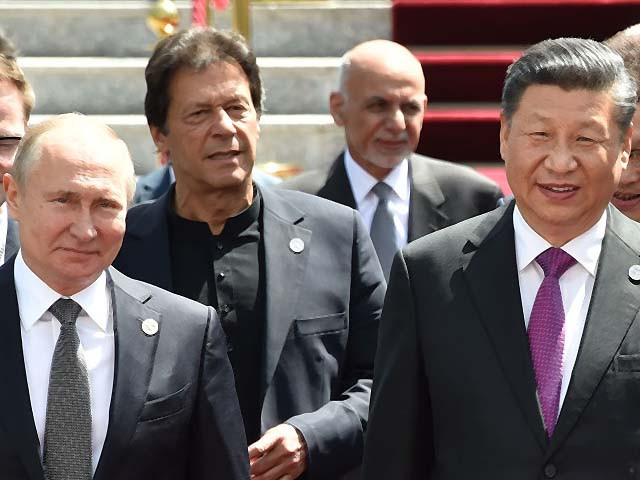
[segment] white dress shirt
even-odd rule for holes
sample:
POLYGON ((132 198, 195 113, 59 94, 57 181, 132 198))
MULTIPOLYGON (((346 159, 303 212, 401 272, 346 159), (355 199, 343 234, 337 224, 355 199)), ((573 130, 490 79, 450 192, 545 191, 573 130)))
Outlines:
MULTIPOLYGON (((593 289, 601 249, 606 227, 607 214, 606 209, 600 219, 587 231, 560 247, 575 259, 576 263, 561 276, 559 281, 565 315, 565 339, 563 355, 563 371, 559 410, 560 412, 569 384, 580 344, 593 289)), ((534 259, 552 245, 543 238, 529 226, 516 206, 513 213, 516 259, 525 326, 528 327, 531 313, 537 292, 544 278, 544 272, 534 259)))
POLYGON ((5 201, 0 206, 0 266, 4 263, 5 259, 6 243, 8 228, 8 211, 7 206, 5 201))
MULTIPOLYGON (((60 323, 47 309, 61 296, 44 283, 26 264, 20 250, 15 261, 14 276, 21 325, 22 345, 27 379, 33 416, 40 444, 40 454, 42 459, 44 440, 48 387, 53 353, 60 330, 60 323)), ((107 431, 114 374, 114 336, 110 294, 106 282, 105 272, 91 285, 70 297, 82 307, 76 325, 89 376, 92 425, 92 464, 94 473, 102 451, 107 431)))
MULTIPOLYGON (((408 167, 408 160, 404 159, 400 164, 393 168, 383 181, 393 190, 387 204, 394 220, 396 242, 399 250, 407 244, 408 236, 409 205, 410 199, 410 183, 408 167)), ((361 215, 369 232, 378 203, 378 196, 371 190, 379 181, 355 162, 347 148, 344 154, 345 167, 356 203, 357 209, 361 215)))

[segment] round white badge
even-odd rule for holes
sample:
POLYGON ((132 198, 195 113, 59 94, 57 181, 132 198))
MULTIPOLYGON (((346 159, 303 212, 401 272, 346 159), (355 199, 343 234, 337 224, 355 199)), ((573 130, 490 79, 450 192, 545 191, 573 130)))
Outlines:
POLYGON ((632 265, 629 269, 628 273, 629 277, 631 280, 636 282, 640 281, 640 265, 635 264, 637 265, 632 265))
POLYGON ((301 239, 296 237, 296 238, 291 239, 290 244, 289 242, 289 247, 292 252, 297 254, 302 252, 304 249, 304 241, 301 239))
POLYGON ((158 324, 156 320, 148 318, 143 321, 141 326, 142 330, 146 335, 151 336, 155 335, 158 331, 158 324))

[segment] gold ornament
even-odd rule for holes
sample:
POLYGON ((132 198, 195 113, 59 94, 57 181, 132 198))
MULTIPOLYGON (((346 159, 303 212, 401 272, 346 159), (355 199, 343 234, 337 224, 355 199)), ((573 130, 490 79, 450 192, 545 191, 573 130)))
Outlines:
POLYGON ((150 10, 146 22, 148 27, 159 37, 166 37, 175 33, 180 21, 180 15, 176 4, 171 0, 157 0, 150 10))

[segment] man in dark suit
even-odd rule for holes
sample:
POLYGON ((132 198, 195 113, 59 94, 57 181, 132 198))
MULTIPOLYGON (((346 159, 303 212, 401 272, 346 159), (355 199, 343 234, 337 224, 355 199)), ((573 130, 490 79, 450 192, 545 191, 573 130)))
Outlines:
POLYGON ((636 105, 635 85, 624 68, 622 59, 602 44, 590 40, 560 39, 537 43, 509 68, 503 89, 500 146, 515 201, 493 211, 419 239, 395 257, 383 313, 364 460, 364 479, 522 479, 555 478, 573 480, 637 478, 640 419, 635 413, 640 400, 637 375, 640 370, 640 228, 608 204, 630 155, 631 121, 636 105))
POLYGON ((252 181, 263 92, 255 57, 238 35, 195 27, 159 42, 146 69, 147 91, 144 109, 158 150, 171 157, 177 182, 157 201, 138 205, 129 211, 124 245, 114 265, 129 275, 218 308, 225 333, 249 445, 252 479, 259 480, 306 478, 335 479, 360 464, 367 416, 378 323, 385 287, 379 263, 359 215, 353 209, 298 192, 263 188, 252 181))
POLYGON ((330 109, 336 124, 344 128, 347 147, 330 166, 304 173, 283 183, 284 187, 318 195, 359 210, 369 230, 387 277, 395 251, 415 239, 442 228, 495 208, 502 194, 498 186, 470 168, 414 154, 418 143, 427 101, 424 75, 420 64, 410 51, 398 44, 387 40, 374 40, 360 44, 344 55, 340 72, 339 89, 330 94, 330 109), (388 195, 381 205, 378 189, 381 182, 387 186, 388 195), (389 221, 385 226, 376 212, 383 208, 388 209, 389 221), (384 231, 392 236, 389 241, 395 248, 385 249, 384 231), (377 233, 378 224, 383 232, 377 233))
POLYGON ((240 412, 219 319, 213 309, 127 277, 109 266, 122 244, 127 207, 134 190, 133 166, 125 145, 109 127, 74 113, 50 119, 32 128, 24 138, 16 158, 13 174, 4 174, 4 189, 11 215, 19 221, 21 250, 0 269, 0 301, 3 307, 3 333, 0 340, 0 377, 3 387, 0 414, 0 470, 3 479, 22 480, 158 479, 175 480, 212 478, 249 480, 248 461, 240 412))
MULTIPOLYGON (((16 60, 13 47, 8 41, 0 36, 0 177, 11 170, 15 154, 20 140, 24 135, 35 100, 33 91, 16 60)), ((8 216, 7 208, 5 203, 4 192, 0 191, 0 265, 7 259, 16 253, 19 247, 18 227, 15 221, 8 216)))

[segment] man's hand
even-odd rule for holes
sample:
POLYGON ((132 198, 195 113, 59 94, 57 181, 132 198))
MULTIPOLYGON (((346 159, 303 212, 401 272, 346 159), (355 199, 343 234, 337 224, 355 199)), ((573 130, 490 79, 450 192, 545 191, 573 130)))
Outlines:
POLYGON ((286 424, 280 424, 270 429, 257 441, 249 446, 250 470, 252 480, 293 480, 299 477, 307 468, 307 446, 302 434, 293 426, 286 424))

